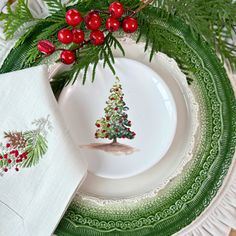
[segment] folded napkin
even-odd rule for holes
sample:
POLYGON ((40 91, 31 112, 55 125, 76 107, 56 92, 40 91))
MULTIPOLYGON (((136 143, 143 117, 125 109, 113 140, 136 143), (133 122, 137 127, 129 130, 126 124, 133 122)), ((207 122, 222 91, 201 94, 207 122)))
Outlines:
POLYGON ((0 228, 0 235, 9 236, 50 236, 60 220, 69 203, 86 173, 86 166, 74 145, 64 124, 62 119, 55 99, 52 93, 48 79, 47 66, 40 66, 32 68, 0 75, 0 108, 1 112, 0 119, 0 228))

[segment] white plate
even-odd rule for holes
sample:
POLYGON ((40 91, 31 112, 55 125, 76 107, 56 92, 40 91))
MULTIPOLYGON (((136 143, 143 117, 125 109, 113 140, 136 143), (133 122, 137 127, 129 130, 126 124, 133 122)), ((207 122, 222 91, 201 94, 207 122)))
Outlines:
POLYGON ((108 140, 96 140, 94 136, 96 130, 95 123, 98 119, 104 116, 104 109, 107 101, 110 94, 110 90, 115 82, 115 77, 111 72, 109 68, 103 68, 102 61, 98 66, 96 71, 97 75, 95 82, 91 83, 88 79, 92 77, 92 72, 93 66, 89 68, 87 76, 88 80, 86 84, 82 86, 82 77, 72 86, 66 87, 62 92, 59 99, 59 104, 66 122, 74 140, 80 149, 85 158, 88 162, 88 170, 95 175, 106 178, 125 178, 136 175, 143 172, 156 164, 167 152, 173 140, 176 129, 177 118, 175 102, 169 89, 160 76, 147 66, 139 62, 125 58, 115 58, 115 70, 120 79, 124 94, 124 100, 130 109, 127 113, 129 118, 132 122, 131 130, 135 131, 137 135, 133 140, 121 139, 117 142, 131 147, 135 150, 128 155, 122 152, 117 155, 109 150, 109 152, 91 149, 91 144, 99 143, 103 144, 112 143, 108 140))
MULTIPOLYGON (((160 190, 173 178, 182 172, 182 170, 188 161, 191 159, 194 147, 195 139, 197 138, 198 120, 198 107, 193 94, 190 88, 187 84, 185 76, 178 67, 177 63, 166 55, 162 53, 155 54, 152 62, 149 62, 149 53, 143 53, 144 43, 140 43, 136 44, 131 38, 123 38, 119 40, 126 52, 125 58, 136 60, 149 67, 164 80, 171 92, 174 98, 177 110, 177 126, 175 136, 171 146, 166 154, 156 165, 144 172, 129 178, 117 179, 106 178, 100 177, 89 172, 85 181, 79 190, 79 195, 86 199, 92 196, 97 196, 103 199, 122 199, 140 195, 150 192, 155 193, 160 190)), ((60 64, 50 66, 50 77, 52 77, 59 72, 68 68, 60 64)), ((114 55, 117 57, 122 57, 120 51, 114 51, 114 55)), ((66 113, 62 110, 62 116, 66 113)))

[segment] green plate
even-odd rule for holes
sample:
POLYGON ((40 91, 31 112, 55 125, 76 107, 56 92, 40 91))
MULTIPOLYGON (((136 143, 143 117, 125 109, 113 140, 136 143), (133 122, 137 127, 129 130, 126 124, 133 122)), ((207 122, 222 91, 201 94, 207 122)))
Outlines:
POLYGON ((236 134, 235 131, 236 118, 235 114, 236 102, 230 83, 223 66, 220 62, 215 54, 204 41, 194 39, 188 27, 177 20, 171 19, 167 22, 163 22, 156 19, 153 25, 158 31, 160 43, 162 52, 165 53, 176 60, 181 68, 188 72, 188 77, 193 80, 192 86, 199 104, 200 104, 200 141, 196 146, 196 151, 192 160, 181 174, 156 195, 151 197, 146 198, 141 201, 137 201, 130 199, 126 201, 109 201, 99 204, 91 200, 85 200, 81 197, 77 197, 71 205, 63 218, 55 233, 60 236, 84 235, 88 236, 109 235, 113 236, 118 235, 153 235, 164 236, 171 235, 191 223, 207 207, 214 197, 220 187, 230 165, 235 149, 236 134))
MULTIPOLYGON (((231 163, 235 151, 236 137, 236 100, 229 80, 223 66, 212 49, 201 39, 197 39, 193 37, 189 28, 177 19, 169 18, 167 23, 156 18, 150 20, 153 30, 159 35, 158 40, 162 52, 175 59, 184 72, 187 73, 188 78, 193 80, 192 84, 192 88, 200 105, 200 128, 199 141, 196 145, 196 148, 193 159, 188 164, 182 173, 157 194, 144 199, 141 201, 137 201, 130 199, 126 201, 105 201, 100 204, 92 200, 85 200, 79 196, 73 201, 59 225, 56 231, 57 236, 70 236, 81 235, 92 236, 109 235, 113 236, 120 235, 134 236, 141 235, 152 235, 165 236, 174 234, 189 224, 200 215, 203 211, 210 203, 219 189, 231 163)), ((30 45, 24 45, 13 49, 2 67, 1 72, 17 69, 17 65, 21 68, 21 58, 14 56, 14 53, 22 53, 30 49, 30 45)), ((151 32, 146 32, 146 37, 151 32)))

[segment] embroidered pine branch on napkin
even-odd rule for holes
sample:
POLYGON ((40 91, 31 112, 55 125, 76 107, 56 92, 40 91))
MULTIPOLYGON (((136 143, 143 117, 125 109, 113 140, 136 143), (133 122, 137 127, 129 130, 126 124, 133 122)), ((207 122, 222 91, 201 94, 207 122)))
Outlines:
POLYGON ((39 66, 28 69, 0 75, 0 91, 2 98, 0 101, 0 106, 4 111, 4 115, 0 116, 0 172, 3 176, 0 176, 0 217, 4 213, 0 225, 0 235, 15 236, 15 235, 32 236, 51 235, 56 227, 65 210, 82 180, 86 172, 86 166, 81 158, 68 133, 60 113, 49 83, 48 66, 39 66), (17 228, 11 226, 15 221, 18 225, 17 228))

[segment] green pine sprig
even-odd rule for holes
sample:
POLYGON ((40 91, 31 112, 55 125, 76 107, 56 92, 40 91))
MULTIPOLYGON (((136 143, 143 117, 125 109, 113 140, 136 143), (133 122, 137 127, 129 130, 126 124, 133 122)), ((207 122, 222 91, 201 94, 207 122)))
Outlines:
POLYGON ((163 19, 168 19, 169 16, 177 17, 189 25, 191 32, 196 38, 201 37, 205 39, 213 49, 217 51, 220 55, 222 62, 229 61, 229 62, 234 70, 236 69, 236 40, 235 36, 236 32, 236 2, 233 0, 154 0, 155 5, 160 9, 168 14, 161 14, 159 17, 163 19))
POLYGON ((18 2, 14 11, 11 8, 10 4, 7 5, 7 13, 0 12, 0 21, 3 21, 4 23, 4 32, 6 36, 6 39, 12 39, 14 36, 19 30, 21 28, 27 24, 36 20, 32 15, 28 7, 28 1, 22 0, 18 0, 18 2))
MULTIPOLYGON (((56 44, 56 36, 58 31, 65 26, 65 22, 63 21, 59 21, 49 25, 48 26, 46 30, 43 29, 32 42, 32 46, 29 51, 26 52, 24 58, 23 62, 22 60, 22 65, 25 67, 27 67, 35 62, 39 60, 39 62, 43 59, 42 54, 38 51, 37 46, 38 42, 43 39, 49 39, 56 44)), ((36 31, 39 25, 36 25, 36 31)), ((26 37, 27 39, 27 34, 26 37)))
POLYGON ((36 120, 31 124, 34 124, 37 128, 34 130, 28 131, 23 134, 26 141, 26 146, 23 152, 27 152, 27 158, 23 163, 22 161, 21 167, 28 167, 35 166, 46 153, 48 149, 47 141, 46 137, 48 133, 48 131, 52 130, 53 128, 48 115, 47 119, 43 118, 36 120))
POLYGON ((49 12, 51 15, 56 14, 59 12, 63 12, 66 13, 66 10, 65 5, 62 4, 60 0, 45 0, 43 1, 47 4, 49 12))
POLYGON ((105 39, 105 43, 103 45, 95 47, 94 45, 90 44, 85 45, 77 54, 77 60, 69 70, 61 73, 57 75, 52 79, 51 83, 54 93, 57 94, 61 91, 62 88, 70 83, 73 84, 76 80, 79 74, 83 72, 83 76, 82 83, 84 84, 87 78, 87 74, 90 64, 92 67, 92 82, 94 82, 96 69, 99 62, 99 60, 103 60, 103 67, 108 66, 114 75, 115 71, 113 65, 115 61, 112 51, 112 48, 119 49, 123 55, 125 54, 124 50, 118 40, 110 33, 108 33, 105 39))
POLYGON ((35 131, 31 131, 24 133, 24 137, 25 137, 27 141, 27 145, 25 149, 25 152, 28 152, 27 159, 23 162, 22 163, 21 167, 29 167, 34 166, 39 163, 40 159, 44 156, 48 149, 47 142, 46 138, 39 132, 36 131, 38 130, 33 130, 35 131))

